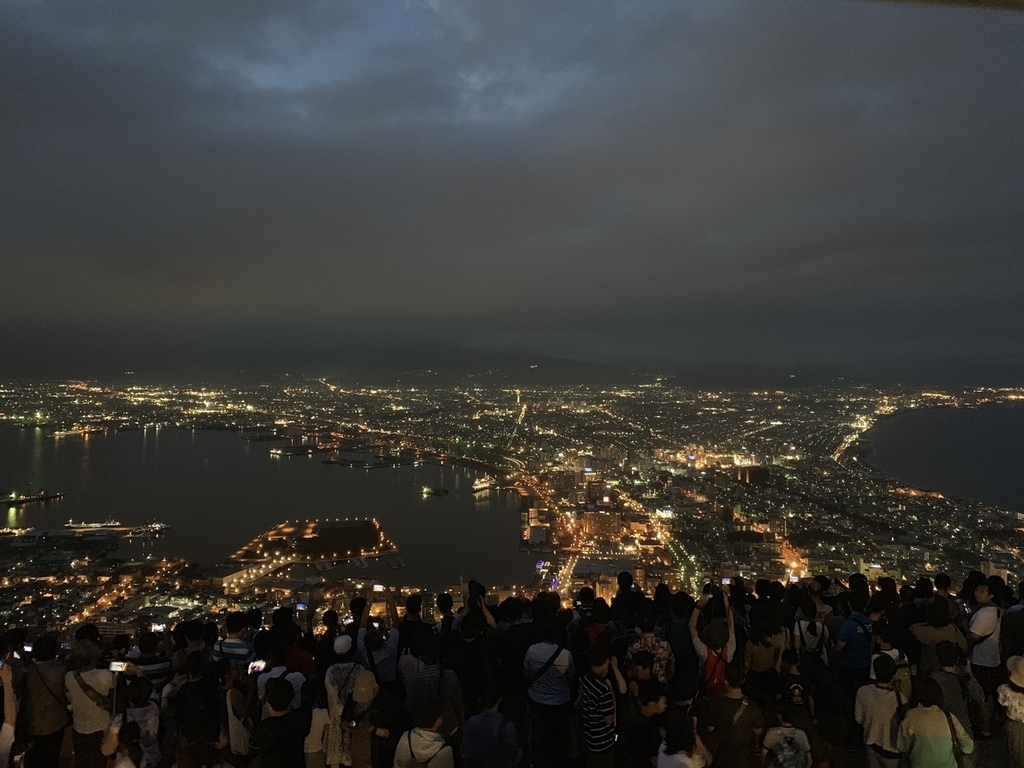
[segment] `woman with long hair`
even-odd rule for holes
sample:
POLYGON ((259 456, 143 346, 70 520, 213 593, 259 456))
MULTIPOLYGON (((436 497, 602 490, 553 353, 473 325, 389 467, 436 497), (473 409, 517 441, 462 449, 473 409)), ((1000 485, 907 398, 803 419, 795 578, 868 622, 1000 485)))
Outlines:
POLYGON ((777 689, 782 653, 788 645, 788 634, 781 625, 779 607, 773 603, 751 612, 750 637, 744 649, 744 665, 747 671, 744 692, 764 708, 771 701, 777 689))
POLYGON ((664 739, 657 753, 657 768, 703 768, 711 763, 711 754, 701 740, 694 727, 694 720, 687 708, 676 707, 669 710, 665 717, 664 726, 664 739))
POLYGON ((141 742, 141 730, 138 723, 134 721, 128 721, 118 731, 118 743, 115 755, 116 762, 112 768, 153 768, 146 765, 144 752, 141 742))

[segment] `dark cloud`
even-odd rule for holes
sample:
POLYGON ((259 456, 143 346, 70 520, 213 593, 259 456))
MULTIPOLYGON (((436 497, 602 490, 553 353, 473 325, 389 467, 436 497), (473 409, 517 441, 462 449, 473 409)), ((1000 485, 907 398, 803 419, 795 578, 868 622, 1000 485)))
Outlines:
POLYGON ((110 361, 235 346, 242 336, 254 354, 306 350, 313 365, 319 348, 309 337, 416 340, 602 359, 645 357, 673 360, 907 370, 997 365, 1024 372, 1020 202, 1023 197, 1024 15, 919 5, 792 1, 623 4, 615 9, 545 2, 322 3, 9 3, 0 10, 0 162, 0 265, 6 290, 1 349, 13 376, 44 359, 110 361))

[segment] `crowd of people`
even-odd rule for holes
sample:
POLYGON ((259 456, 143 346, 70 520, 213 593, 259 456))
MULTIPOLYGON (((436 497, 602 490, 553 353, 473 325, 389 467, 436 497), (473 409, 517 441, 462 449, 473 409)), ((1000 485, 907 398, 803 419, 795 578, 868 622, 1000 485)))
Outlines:
POLYGON ((219 623, 186 620, 169 631, 118 636, 103 644, 97 625, 82 624, 68 643, 54 633, 31 638, 18 628, 7 629, 0 673, 0 767, 55 768, 71 753, 75 768, 322 768, 341 765, 356 768, 518 768, 616 768, 725 768, 843 766, 959 768, 978 766, 979 743, 1000 741, 1001 764, 1024 767, 1024 583, 1016 594, 1001 579, 972 572, 957 591, 944 573, 906 584, 854 574, 845 581, 823 577, 785 585, 773 581, 710 583, 696 596, 658 585, 650 597, 635 587, 630 573, 623 571, 610 604, 585 586, 570 602, 552 591, 493 604, 477 581, 465 585, 459 610, 450 594, 436 595, 437 616, 424 616, 422 595, 406 597, 402 616, 391 591, 384 589, 385 616, 373 616, 374 590, 351 599, 347 618, 326 610, 315 633, 302 630, 289 606, 275 610, 267 626, 259 611, 227 613, 219 623))

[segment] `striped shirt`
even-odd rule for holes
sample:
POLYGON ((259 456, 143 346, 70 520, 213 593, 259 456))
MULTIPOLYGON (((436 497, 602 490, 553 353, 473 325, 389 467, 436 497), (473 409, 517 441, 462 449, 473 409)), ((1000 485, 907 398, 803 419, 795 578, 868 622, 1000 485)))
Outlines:
POLYGON ((171 678, 171 664, 169 659, 162 654, 145 658, 140 658, 135 663, 139 668, 142 674, 150 680, 153 684, 154 690, 154 694, 158 694, 171 678))
POLYGON ((612 747, 615 742, 615 701, 610 682, 605 678, 599 677, 592 673, 588 673, 580 679, 580 698, 583 732, 587 749, 592 752, 602 752, 612 747), (613 717, 610 725, 605 719, 609 716, 613 717))
POLYGON ((241 666, 246 666, 250 663, 255 660, 255 652, 252 644, 244 640, 237 638, 227 638, 216 641, 211 651, 211 655, 214 660, 218 660, 224 658, 231 660, 241 666))

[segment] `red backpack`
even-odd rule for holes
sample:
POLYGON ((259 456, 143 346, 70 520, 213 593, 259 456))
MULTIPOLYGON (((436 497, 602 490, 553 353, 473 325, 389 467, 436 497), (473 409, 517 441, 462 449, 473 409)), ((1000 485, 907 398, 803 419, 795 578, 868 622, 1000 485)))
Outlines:
POLYGON ((728 663, 728 649, 724 646, 719 652, 708 648, 704 669, 704 683, 705 693, 710 696, 724 696, 728 691, 728 686, 726 682, 726 670, 728 663))

